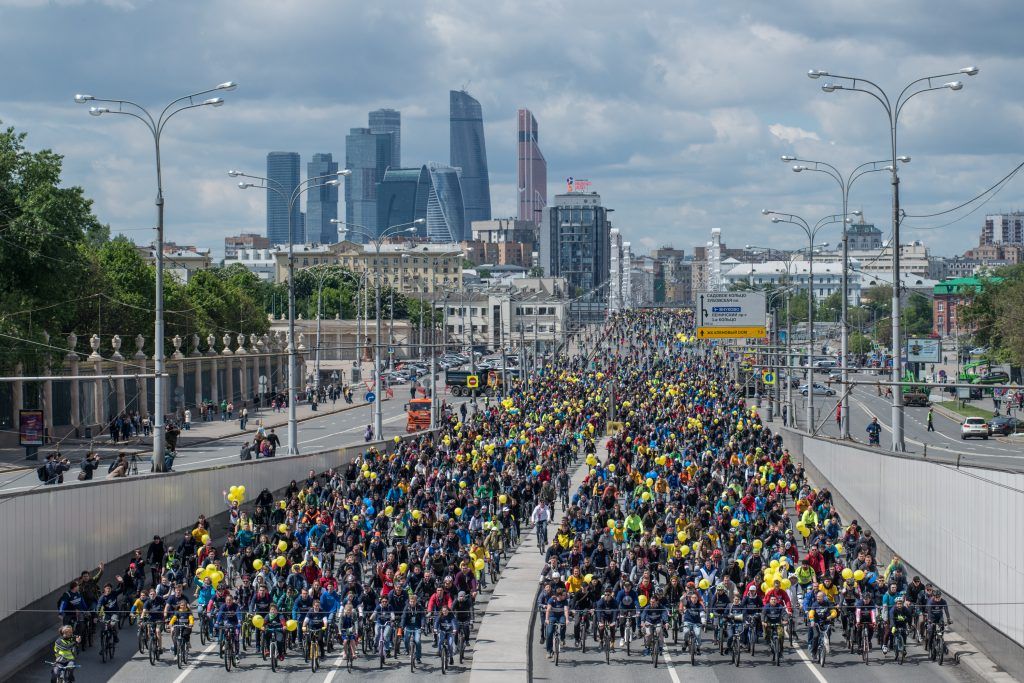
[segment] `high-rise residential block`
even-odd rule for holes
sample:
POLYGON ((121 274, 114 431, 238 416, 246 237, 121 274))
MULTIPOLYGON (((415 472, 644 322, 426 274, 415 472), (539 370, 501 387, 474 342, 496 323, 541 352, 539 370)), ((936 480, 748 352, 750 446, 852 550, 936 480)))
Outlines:
POLYGON ((489 178, 481 107, 479 102, 464 91, 454 91, 450 92, 450 158, 451 166, 461 169, 461 180, 462 194, 465 206, 465 216, 462 222, 466 225, 478 220, 489 220, 491 216, 491 206, 489 190, 489 178))
POLYGON ((518 219, 527 221, 538 222, 547 203, 546 185, 547 181, 547 165, 538 143, 538 128, 536 119, 528 109, 519 109, 517 115, 517 167, 518 219))
POLYGON ((337 174, 339 167, 330 153, 316 153, 307 165, 307 179, 324 178, 312 183, 313 187, 306 192, 307 207, 305 221, 305 234, 309 241, 326 244, 338 242, 337 225, 330 222, 338 217, 338 202, 339 194, 337 185, 323 185, 329 178, 323 177, 337 174))
MULTIPOLYGON (((300 155, 295 152, 276 151, 268 153, 266 174, 271 188, 266 191, 266 237, 274 244, 286 244, 289 240, 289 198, 300 183, 300 155)), ((291 208, 292 242, 301 244, 306 240, 301 230, 300 203, 295 201, 291 208)))
POLYGON ((390 167, 401 168, 401 114, 398 110, 384 108, 369 112, 368 121, 371 132, 375 134, 391 134, 391 146, 390 167))
POLYGON ((544 209, 544 216, 539 229, 539 264, 544 270, 545 276, 564 277, 576 295, 585 294, 603 285, 610 277, 611 225, 608 215, 609 210, 602 206, 600 196, 594 192, 571 192, 556 195, 553 203, 544 209))
POLYGON ((243 233, 239 235, 224 237, 224 256, 225 260, 230 260, 235 259, 240 250, 249 249, 268 249, 272 245, 269 239, 256 233, 243 233))
POLYGON ((394 165, 392 160, 393 146, 391 133, 373 133, 370 128, 352 128, 346 138, 346 168, 352 171, 345 184, 345 221, 352 229, 348 237, 351 241, 365 242, 366 238, 355 231, 361 231, 375 237, 383 226, 378 226, 377 209, 377 184, 383 179, 385 171, 394 165))

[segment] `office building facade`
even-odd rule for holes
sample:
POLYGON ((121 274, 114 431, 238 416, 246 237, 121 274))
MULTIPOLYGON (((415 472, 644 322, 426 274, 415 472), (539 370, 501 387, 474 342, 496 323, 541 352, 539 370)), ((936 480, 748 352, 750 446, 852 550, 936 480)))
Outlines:
MULTIPOLYGON (((307 205, 305 220, 305 233, 308 240, 323 243, 333 243, 338 241, 338 226, 330 221, 338 218, 338 204, 339 194, 337 185, 311 187, 306 193, 307 205)), ((339 167, 330 153, 316 153, 307 165, 307 180, 337 174, 339 167)), ((312 184, 319 185, 329 179, 325 178, 312 184)))
POLYGON ((539 265, 543 268, 545 276, 565 277, 574 295, 584 294, 599 287, 607 282, 610 274, 611 226, 607 209, 601 205, 601 197, 595 192, 572 192, 555 196, 553 204, 545 208, 539 236, 539 265))
POLYGON ((380 109, 369 112, 368 121, 370 131, 375 134, 387 134, 391 136, 391 143, 390 166, 397 168, 401 167, 401 115, 399 111, 392 109, 380 109))
POLYGON ((481 107, 478 101, 464 91, 450 91, 450 158, 451 166, 461 169, 461 180, 462 194, 465 206, 465 215, 463 222, 468 225, 477 220, 491 220, 491 206, 489 190, 489 178, 481 107))
POLYGON ((436 243, 456 243, 468 238, 460 177, 457 170, 447 165, 431 162, 418 168, 400 169, 392 168, 386 172, 377 189, 377 211, 379 227, 384 230, 391 226, 410 226, 414 221, 424 219, 424 224, 417 226, 417 236, 436 243))
POLYGON ((224 259, 227 261, 235 258, 238 254, 239 250, 248 249, 268 249, 271 245, 270 239, 255 233, 243 233, 239 235, 224 237, 224 259))
MULTIPOLYGON (((379 234, 377 211, 377 186, 382 180, 387 169, 393 166, 392 158, 393 148, 391 133, 373 133, 370 128, 352 128, 346 138, 346 168, 352 171, 345 184, 345 222, 354 228, 374 236, 379 234)), ((352 231, 348 239, 358 242, 365 242, 367 238, 352 231)))
POLYGON ((517 173, 518 219, 538 223, 547 204, 546 184, 547 180, 547 166, 546 161, 539 147, 537 121, 528 109, 519 109, 517 115, 517 173))
POLYGON ((430 180, 426 216, 426 229, 427 237, 431 242, 444 243, 457 243, 467 238, 466 221, 466 212, 462 187, 459 174, 456 168, 431 162, 426 165, 430 180))
MULTIPOLYGON (((293 152, 276 151, 267 154, 266 177, 271 181, 267 184, 278 191, 266 190, 266 236, 272 244, 286 244, 289 240, 289 198, 298 186, 300 181, 300 154, 293 152)), ((291 208, 292 242, 303 243, 305 238, 301 223, 299 202, 295 202, 291 208)))

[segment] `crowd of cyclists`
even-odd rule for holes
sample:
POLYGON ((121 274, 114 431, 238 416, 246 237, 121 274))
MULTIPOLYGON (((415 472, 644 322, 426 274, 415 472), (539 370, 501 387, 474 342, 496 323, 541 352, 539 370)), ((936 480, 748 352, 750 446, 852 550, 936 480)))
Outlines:
POLYGON ((868 657, 872 641, 905 657, 907 638, 924 636, 933 658, 945 656, 942 634, 949 612, 939 592, 908 576, 899 558, 879 567, 874 539, 854 521, 843 524, 827 489, 813 489, 782 443, 732 383, 720 348, 693 339, 692 313, 677 311, 620 313, 591 338, 592 352, 563 356, 511 388, 507 396, 464 415, 446 410, 439 431, 400 441, 387 449, 368 448, 353 462, 291 482, 282 495, 233 487, 216 525, 203 515, 179 538, 154 538, 111 583, 85 572, 60 599, 61 632, 54 648, 53 680, 72 680, 78 650, 97 645, 103 660, 112 659, 127 626, 135 630, 130 644, 157 666, 168 649, 179 668, 189 666, 193 639, 214 646, 224 668, 320 666, 321 658, 336 651, 348 668, 422 666, 443 672, 466 659, 481 591, 496 580, 530 524, 546 561, 536 606, 546 653, 558 663, 568 631, 582 651, 590 641, 606 654, 640 650, 657 664, 670 636, 693 661, 709 644, 739 663, 740 652, 754 653, 760 642, 777 663, 806 624, 808 650, 820 663, 840 632, 847 647, 868 657), (615 380, 616 405, 611 407, 607 383, 615 380), (584 479, 574 487, 571 478, 582 464, 584 479), (549 528, 560 507, 561 521, 549 528))

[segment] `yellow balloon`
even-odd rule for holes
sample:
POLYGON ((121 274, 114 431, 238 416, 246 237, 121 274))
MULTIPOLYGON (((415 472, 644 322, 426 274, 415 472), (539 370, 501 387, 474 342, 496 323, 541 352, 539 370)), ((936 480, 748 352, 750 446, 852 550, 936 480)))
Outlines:
POLYGON ((291 632, 297 631, 298 626, 298 622, 293 619, 289 619, 286 623, 286 629, 291 632))
POLYGON ((738 559, 737 561, 737 565, 740 570, 744 569, 745 564, 743 560, 742 559, 738 559))
POLYGON ((616 470, 616 465, 614 464, 609 464, 608 466, 608 470, 611 472, 615 472, 616 470))
POLYGON ((808 618, 812 620, 815 618, 816 613, 814 609, 812 609, 808 611, 808 618))
POLYGON ((853 570, 848 567, 842 570, 842 576, 844 580, 848 580, 853 578, 853 570))
POLYGON ((393 506, 389 505, 384 509, 384 514, 389 517, 393 514, 394 510, 393 506))
POLYGON ((752 544, 755 551, 759 551, 761 550, 763 546, 763 542, 759 539, 755 539, 752 544))
POLYGON ((287 541, 281 540, 278 543, 277 547, 279 551, 279 552, 283 552, 287 551, 288 547, 287 541))
POLYGON ((592 574, 587 573, 584 577, 584 582, 588 584, 592 582, 593 580, 593 574, 592 574))
POLYGON ((263 629, 265 624, 264 618, 258 614, 252 617, 252 625, 258 629, 263 629))
POLYGON ((782 579, 780 583, 780 587, 784 590, 788 590, 791 588, 792 584, 790 580, 785 578, 783 579, 782 579))
POLYGON ((287 562, 286 558, 282 555, 278 555, 275 559, 274 563, 280 568, 285 566, 287 562))
POLYGON ((649 487, 653 486, 654 482, 655 481, 651 478, 647 478, 645 482, 645 484, 649 487))
POLYGON ((683 545, 680 549, 680 554, 684 557, 686 557, 690 552, 690 547, 687 545, 683 545))
POLYGON ((508 500, 507 496, 508 495, 502 494, 500 495, 499 496, 499 503, 503 505, 505 505, 506 504, 508 500))
POLYGON ((699 583, 698 582, 698 587, 702 590, 707 590, 710 586, 710 582, 706 579, 701 579, 699 583))
POLYGON ((481 571, 485 568, 486 564, 483 559, 478 559, 474 561, 474 566, 477 571, 481 571))
POLYGON ((460 489, 464 489, 467 488, 467 482, 463 480, 459 482, 459 487, 460 489))
POLYGON ((769 591, 770 587, 768 583, 764 581, 761 585, 761 589, 763 593, 767 593, 769 591))
POLYGON ((201 541, 203 545, 207 544, 210 540, 210 538, 209 534, 205 534, 201 537, 201 541))
POLYGON ((236 485, 234 485, 229 488, 229 492, 232 496, 237 494, 239 487, 236 485))
POLYGON ((865 577, 865 572, 859 569, 854 572, 854 580, 858 582, 862 581, 865 577))
POLYGON ((399 572, 404 574, 408 569, 408 564, 403 562, 399 566, 399 572))
POLYGON ((736 528, 740 526, 740 523, 738 519, 733 518, 730 523, 733 528, 736 528))
POLYGON ((647 491, 644 491, 641 496, 642 500, 645 501, 649 501, 651 498, 651 493, 647 491))
POLYGON ((412 516, 415 520, 419 520, 420 519, 422 515, 421 511, 417 510, 413 510, 412 512, 412 516))
POLYGON ((246 489, 244 485, 239 485, 237 488, 237 495, 240 497, 244 497, 246 490, 246 489))
POLYGON ((217 571, 217 567, 215 564, 211 563, 207 565, 206 564, 205 571, 208 573, 213 573, 211 572, 217 571))
POLYGON ((648 603, 648 599, 646 595, 641 594, 638 599, 638 600, 640 607, 646 607, 647 603, 648 603))
POLYGON ((396 435, 394 438, 394 443, 398 444, 401 440, 400 437, 396 435))
POLYGON ((769 564, 769 565, 773 571, 774 570, 778 568, 780 563, 777 559, 772 559, 769 564))
POLYGON ((282 534, 287 534, 288 532, 288 528, 287 524, 283 523, 281 523, 278 527, 278 532, 282 534))
POLYGON ((253 568, 258 571, 262 569, 263 567, 263 561, 260 559, 255 559, 253 562, 253 568))
POLYGON ((454 515, 457 517, 461 517, 463 511, 462 509, 457 507, 454 511, 454 515))

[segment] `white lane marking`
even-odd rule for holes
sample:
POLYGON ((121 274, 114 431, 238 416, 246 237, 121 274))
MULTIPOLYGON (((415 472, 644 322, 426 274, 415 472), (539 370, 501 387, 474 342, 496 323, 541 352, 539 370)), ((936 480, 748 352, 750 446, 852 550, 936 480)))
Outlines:
POLYGON ((827 680, 810 659, 801 647, 796 647, 795 649, 803 661, 819 683, 827 683, 827 680))
POLYGON ((663 657, 668 667, 668 672, 673 683, 680 683, 680 679, 676 671, 671 657, 668 651, 668 648, 666 647, 663 652, 663 657))
POLYGON ((342 648, 342 653, 339 655, 334 664, 334 668, 328 673, 325 679, 324 683, 330 683, 333 679, 339 670, 343 663, 344 655, 344 648, 342 648))
POLYGON ((173 683, 182 683, 189 674, 194 671, 199 659, 204 657, 212 652, 215 647, 217 647, 217 643, 213 642, 201 653, 194 657, 189 665, 174 679, 173 683))

